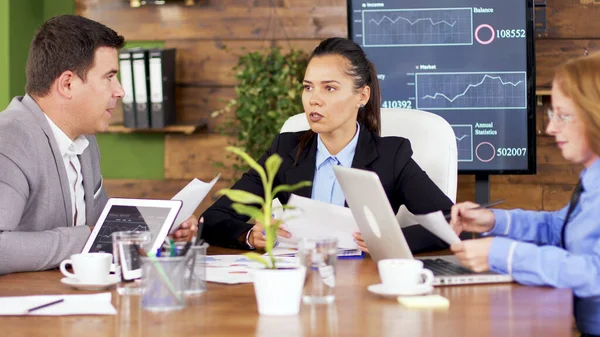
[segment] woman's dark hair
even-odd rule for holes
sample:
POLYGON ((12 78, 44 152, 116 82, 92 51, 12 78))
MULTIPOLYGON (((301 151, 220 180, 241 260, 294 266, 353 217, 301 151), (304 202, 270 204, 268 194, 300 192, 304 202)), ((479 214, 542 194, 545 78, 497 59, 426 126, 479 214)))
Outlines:
POLYGON ((122 48, 124 44, 124 38, 113 30, 95 21, 77 15, 61 15, 46 21, 41 27, 31 42, 26 68, 26 92, 33 96, 43 97, 48 94, 53 83, 64 71, 71 70, 85 82, 87 73, 94 66, 95 52, 99 47, 108 47, 118 49, 122 48))
MULTIPOLYGON (((380 105, 381 95, 376 70, 372 62, 368 60, 365 53, 361 47, 350 39, 334 37, 322 41, 313 51, 309 61, 316 57, 320 57, 330 55, 342 56, 348 62, 345 62, 346 66, 345 73, 349 76, 354 79, 354 89, 358 91, 365 86, 370 86, 370 99, 364 107, 359 108, 357 119, 359 123, 372 132, 380 136, 381 122, 380 105)), ((306 147, 315 134, 312 130, 309 130, 301 136, 300 143, 296 160, 306 147)))

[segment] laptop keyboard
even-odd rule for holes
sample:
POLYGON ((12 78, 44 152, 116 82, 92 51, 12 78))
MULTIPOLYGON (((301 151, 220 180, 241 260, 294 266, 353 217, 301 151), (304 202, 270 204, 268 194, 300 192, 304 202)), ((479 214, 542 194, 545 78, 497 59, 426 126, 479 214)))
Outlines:
POLYGON ((422 259, 424 264, 424 268, 430 269, 435 276, 461 275, 475 274, 474 272, 466 268, 439 258, 437 259, 422 259))

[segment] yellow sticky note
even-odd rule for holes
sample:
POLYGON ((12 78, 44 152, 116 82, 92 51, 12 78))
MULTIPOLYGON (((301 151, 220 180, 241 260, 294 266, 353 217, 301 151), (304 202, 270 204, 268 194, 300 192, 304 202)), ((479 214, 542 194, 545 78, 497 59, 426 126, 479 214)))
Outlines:
POLYGON ((396 299, 400 304, 408 308, 421 308, 444 309, 449 309, 450 301, 446 298, 438 294, 431 294, 433 295, 415 296, 400 296, 396 299))

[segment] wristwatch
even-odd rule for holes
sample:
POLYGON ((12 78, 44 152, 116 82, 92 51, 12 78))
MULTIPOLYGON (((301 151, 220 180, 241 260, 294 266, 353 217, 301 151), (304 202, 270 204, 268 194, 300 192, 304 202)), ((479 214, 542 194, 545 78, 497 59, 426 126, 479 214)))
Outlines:
POLYGON ((252 250, 256 249, 256 247, 251 244, 249 240, 251 233, 252 235, 253 229, 251 228, 247 233, 245 242, 248 248, 252 250))

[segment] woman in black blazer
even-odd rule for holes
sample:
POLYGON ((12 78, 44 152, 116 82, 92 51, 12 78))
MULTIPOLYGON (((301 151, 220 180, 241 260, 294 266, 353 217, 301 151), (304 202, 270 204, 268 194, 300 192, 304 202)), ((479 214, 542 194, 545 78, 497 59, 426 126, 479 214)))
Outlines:
MULTIPOLYGON (((429 178, 413 159, 410 143, 407 139, 399 137, 380 137, 380 95, 376 71, 373 65, 366 57, 363 50, 351 40, 340 38, 331 38, 321 42, 312 54, 304 77, 303 105, 311 130, 293 133, 284 133, 277 136, 270 147, 258 162, 262 165, 271 154, 278 153, 283 160, 274 182, 274 187, 280 184, 294 184, 304 180, 313 181, 313 186, 295 190, 295 194, 310 198, 314 188, 316 173, 320 168, 316 166, 318 148, 332 158, 341 153, 354 153, 350 167, 374 171, 378 175, 395 213, 403 203, 413 214, 422 214, 440 210, 448 211, 453 203, 429 178)), ((205 223, 202 235, 209 244, 226 247, 244 249, 263 248, 265 244, 261 224, 248 224, 249 217, 237 214, 231 207, 232 202, 226 197, 221 197, 203 215, 205 223)), ((416 252, 448 248, 446 244, 418 224, 402 229, 412 251, 416 252)), ((250 169, 232 188, 247 191, 264 197, 262 183, 256 171, 250 169)), ((285 205, 291 193, 283 192, 276 196, 285 205)), ((357 234, 355 238, 362 250, 368 251, 361 236, 357 234)), ((285 230, 280 229, 279 235, 290 235, 285 230)), ((340 188, 336 181, 333 188, 340 188)))

